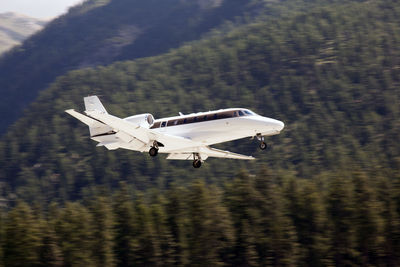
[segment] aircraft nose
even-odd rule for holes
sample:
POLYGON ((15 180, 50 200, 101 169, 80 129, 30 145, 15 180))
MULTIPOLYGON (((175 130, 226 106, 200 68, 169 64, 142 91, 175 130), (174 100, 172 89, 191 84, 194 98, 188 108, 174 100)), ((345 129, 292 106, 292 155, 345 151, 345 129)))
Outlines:
POLYGON ((281 121, 273 119, 269 119, 268 123, 267 123, 269 127, 272 127, 274 131, 275 130, 280 132, 284 127, 284 123, 281 121))

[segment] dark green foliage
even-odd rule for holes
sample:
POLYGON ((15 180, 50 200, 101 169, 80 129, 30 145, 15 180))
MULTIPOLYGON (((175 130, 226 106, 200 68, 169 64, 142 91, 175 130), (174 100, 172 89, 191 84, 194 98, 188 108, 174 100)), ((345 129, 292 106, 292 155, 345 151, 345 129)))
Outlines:
POLYGON ((340 177, 331 177, 332 181, 330 182, 328 195, 327 196, 327 217, 330 223, 330 233, 332 234, 331 243, 332 249, 331 254, 334 262, 335 262, 340 266, 356 266, 354 259, 356 258, 355 245, 355 239, 353 229, 353 220, 355 205, 351 197, 350 184, 344 179, 340 177))
POLYGON ((217 189, 211 190, 207 189, 203 183, 197 183, 190 187, 187 198, 188 234, 187 240, 188 244, 189 260, 188 264, 191 266, 216 266, 223 265, 224 261, 229 261, 232 252, 231 248, 233 244, 233 232, 231 219, 227 210, 221 203, 220 194, 217 189))
POLYGON ((376 195, 377 195, 377 199, 381 204, 380 209, 378 213, 383 219, 381 222, 381 230, 384 236, 382 242, 384 248, 385 248, 381 255, 384 261, 393 266, 400 264, 399 260, 400 242, 400 222, 399 217, 400 213, 395 209, 400 207, 399 203, 395 202, 400 200, 399 189, 398 184, 393 185, 385 178, 379 178, 378 185, 376 195))
POLYGON ((90 205, 90 210, 93 215, 92 220, 91 226, 94 238, 92 246, 92 251, 96 266, 114 266, 114 226, 113 222, 114 222, 112 211, 108 198, 102 197, 96 197, 90 205))
POLYGON ((115 205, 113 210, 115 215, 115 245, 114 249, 117 260, 117 266, 129 266, 129 263, 133 261, 135 245, 133 242, 135 237, 134 212, 133 206, 131 201, 125 184, 123 184, 120 190, 117 194, 114 201, 115 205))
POLYGON ((145 193, 130 190, 123 183, 113 197, 96 197, 87 200, 89 208, 85 208, 81 204, 68 202, 63 208, 51 205, 46 212, 21 203, 5 214, 1 261, 7 266, 81 266, 83 262, 87 266, 287 266, 396 266, 400 259, 398 248, 400 217, 399 206, 393 202, 397 190, 396 183, 383 178, 371 179, 361 172, 354 173, 350 180, 332 176, 331 187, 327 190, 320 187, 322 181, 301 179, 295 182, 290 178, 264 170, 254 177, 242 172, 234 181, 225 183, 223 190, 197 180, 186 188, 174 187, 162 193, 151 190, 145 193))
POLYGON ((3 254, 3 261, 5 266, 35 266, 39 264, 39 254, 42 241, 42 232, 40 228, 41 222, 39 218, 35 217, 31 208, 25 203, 19 202, 13 210, 8 213, 4 229, 3 254))
MULTIPOLYGON (((93 214, 87 209, 78 203, 67 203, 65 207, 60 212, 55 223, 55 230, 58 237, 60 247, 63 257, 64 264, 67 266, 94 266, 96 257, 93 256, 93 239, 96 228, 91 225, 93 214)), ((103 258, 108 256, 105 252, 99 251, 99 253, 104 253, 103 258)), ((103 234, 107 234, 105 229, 103 234)), ((96 236, 97 239, 102 237, 96 236)))
POLYGON ((223 37, 217 36, 200 42, 189 44, 162 56, 119 63, 106 67, 73 71, 61 77, 32 104, 26 115, 13 126, 0 143, 0 176, 3 194, 8 201, 15 192, 27 200, 40 199, 44 204, 50 200, 64 201, 78 199, 92 195, 104 187, 113 190, 120 181, 125 181, 140 191, 154 186, 163 191, 172 181, 185 184, 193 178, 189 162, 166 161, 161 157, 153 159, 145 155, 129 151, 108 151, 103 148, 96 148, 95 143, 89 140, 86 127, 64 113, 65 108, 82 108, 82 95, 99 94, 110 113, 123 117, 133 114, 149 112, 158 117, 204 110, 238 106, 247 107, 261 114, 283 120, 287 126, 282 134, 268 139, 273 145, 273 149, 266 153, 259 152, 256 144, 245 140, 221 145, 222 148, 253 155, 261 160, 254 162, 235 162, 231 160, 208 160, 197 174, 197 178, 204 178, 208 182, 221 184, 232 177, 241 167, 254 174, 263 167, 292 171, 296 177, 313 177, 322 173, 349 172, 354 165, 370 174, 385 170, 390 178, 399 170, 400 155, 398 121, 400 115, 398 82, 399 42, 399 4, 377 2, 372 4, 358 3, 321 8, 283 20, 270 20, 257 22, 230 32, 223 37))

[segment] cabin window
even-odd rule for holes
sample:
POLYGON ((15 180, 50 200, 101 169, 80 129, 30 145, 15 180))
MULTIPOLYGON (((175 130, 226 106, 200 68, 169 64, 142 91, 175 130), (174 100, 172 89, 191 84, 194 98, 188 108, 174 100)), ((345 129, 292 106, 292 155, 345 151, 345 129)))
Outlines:
POLYGON ((173 124, 176 125, 178 124, 178 120, 175 120, 173 124))
POLYGON ((185 118, 183 121, 184 125, 185 124, 187 123, 187 119, 185 118))
POLYGON ((238 115, 236 111, 234 111, 233 116, 233 117, 237 117, 238 115))
POLYGON ((244 113, 242 111, 238 111, 239 115, 240 116, 244 116, 244 113))
POLYGON ((160 127, 160 122, 158 122, 154 123, 151 127, 151 129, 158 128, 160 127))
POLYGON ((234 115, 230 112, 223 112, 225 113, 220 113, 219 116, 220 119, 223 119, 230 118, 234 115))
POLYGON ((164 121, 161 123, 161 127, 164 127, 168 124, 166 123, 168 122, 164 121))
POLYGON ((203 118, 204 121, 207 121, 207 116, 206 114, 203 118))
POLYGON ((218 115, 216 114, 214 114, 214 119, 215 121, 218 117, 218 115))
POLYGON ((196 117, 194 117, 194 122, 197 122, 198 120, 198 118, 196 117))

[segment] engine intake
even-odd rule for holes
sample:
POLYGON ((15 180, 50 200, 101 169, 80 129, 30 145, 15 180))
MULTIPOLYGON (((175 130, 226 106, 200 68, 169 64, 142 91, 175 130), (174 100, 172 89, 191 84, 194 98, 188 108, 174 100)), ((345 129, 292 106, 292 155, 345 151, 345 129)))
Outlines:
POLYGON ((154 121, 154 118, 152 114, 146 113, 147 114, 142 114, 131 116, 123 119, 126 121, 137 124, 143 127, 149 128, 153 125, 154 121))

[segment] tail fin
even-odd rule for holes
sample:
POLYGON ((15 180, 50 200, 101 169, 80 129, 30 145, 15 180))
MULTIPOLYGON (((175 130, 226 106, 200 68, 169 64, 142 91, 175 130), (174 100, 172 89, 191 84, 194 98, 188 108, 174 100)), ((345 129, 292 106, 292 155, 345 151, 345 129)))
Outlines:
POLYGON ((85 111, 89 116, 89 117, 79 113, 74 110, 70 109, 71 110, 66 110, 67 113, 76 118, 84 123, 88 126, 89 126, 90 134, 91 137, 104 134, 109 132, 113 130, 112 129, 111 127, 101 122, 90 117, 89 113, 92 111, 99 111, 107 114, 107 112, 97 96, 90 96, 88 97, 84 97, 84 102, 86 110, 85 111))
POLYGON ((92 111, 97 110, 102 112, 108 114, 106 110, 102 104, 97 96, 87 96, 89 97, 84 97, 85 108, 86 110, 84 111, 92 111))

